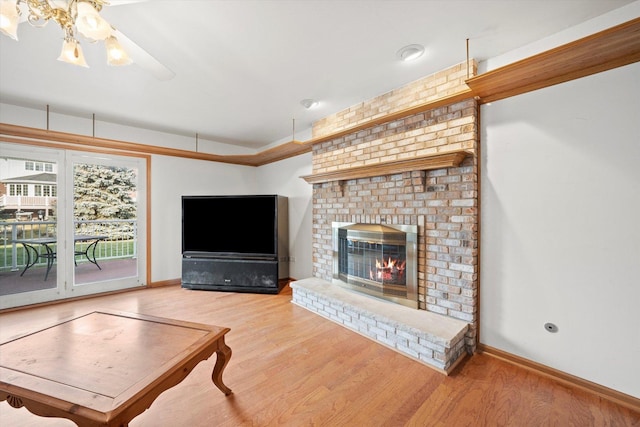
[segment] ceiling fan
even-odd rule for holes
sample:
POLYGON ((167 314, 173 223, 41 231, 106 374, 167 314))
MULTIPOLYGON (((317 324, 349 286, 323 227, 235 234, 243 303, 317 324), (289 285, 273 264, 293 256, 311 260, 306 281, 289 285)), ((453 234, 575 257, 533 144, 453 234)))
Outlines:
POLYGON ((105 20, 99 14, 103 6, 117 6, 148 1, 143 0, 0 0, 0 32, 16 40, 18 23, 28 21, 32 26, 41 27, 47 24, 50 19, 57 22, 65 32, 63 47, 59 60, 76 65, 87 66, 76 34, 79 33, 92 42, 103 40, 105 44, 109 65, 126 65, 132 62, 149 72, 158 79, 164 81, 172 79, 176 74, 105 20))

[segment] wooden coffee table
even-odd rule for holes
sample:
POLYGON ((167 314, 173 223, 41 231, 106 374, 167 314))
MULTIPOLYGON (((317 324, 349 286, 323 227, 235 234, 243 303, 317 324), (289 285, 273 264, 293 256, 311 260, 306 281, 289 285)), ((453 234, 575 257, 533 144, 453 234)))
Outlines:
POLYGON ((217 357, 212 376, 213 383, 227 396, 233 392, 222 382, 222 373, 231 356, 231 349, 225 344, 224 336, 231 329, 144 315, 112 311, 98 311, 63 321, 45 329, 0 344, 0 402, 5 400, 14 408, 24 407, 35 415, 67 418, 82 426, 127 426, 130 420, 146 410, 162 392, 180 383, 199 362, 207 359, 215 352, 217 357))

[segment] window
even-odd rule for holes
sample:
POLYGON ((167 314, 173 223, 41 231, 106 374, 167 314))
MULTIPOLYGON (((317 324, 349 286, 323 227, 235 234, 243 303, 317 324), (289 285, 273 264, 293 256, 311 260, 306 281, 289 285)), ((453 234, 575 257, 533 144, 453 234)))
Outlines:
POLYGON ((53 165, 52 163, 48 163, 29 161, 25 161, 25 170, 34 171, 38 171, 53 172, 53 165))
POLYGON ((57 195, 56 186, 52 185, 46 185, 36 184, 34 187, 35 196, 43 196, 52 197, 50 196, 56 197, 57 195))
POLYGON ((25 184, 9 184, 9 195, 12 196, 28 196, 28 186, 25 184))

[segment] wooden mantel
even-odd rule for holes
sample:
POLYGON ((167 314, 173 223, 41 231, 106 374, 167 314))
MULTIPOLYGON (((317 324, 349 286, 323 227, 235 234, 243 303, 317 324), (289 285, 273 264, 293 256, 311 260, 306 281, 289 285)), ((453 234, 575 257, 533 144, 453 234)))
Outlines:
POLYGON ((438 153, 417 157, 413 157, 406 159, 355 167, 351 167, 327 172, 308 175, 301 177, 311 184, 323 183, 378 176, 408 172, 418 170, 428 170, 459 166, 462 161, 468 156, 473 154, 465 150, 458 150, 444 153, 438 153))

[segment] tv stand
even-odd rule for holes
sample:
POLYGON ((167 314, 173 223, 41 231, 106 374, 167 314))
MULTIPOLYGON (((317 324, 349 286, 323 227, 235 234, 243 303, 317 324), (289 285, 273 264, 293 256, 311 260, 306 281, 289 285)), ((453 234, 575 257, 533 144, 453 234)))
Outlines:
POLYGON ((279 280, 279 262, 275 259, 268 260, 250 259, 208 258, 190 258, 184 257, 182 263, 182 287, 189 289, 240 292, 246 292, 276 294, 280 291, 284 282, 279 280))

